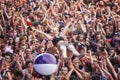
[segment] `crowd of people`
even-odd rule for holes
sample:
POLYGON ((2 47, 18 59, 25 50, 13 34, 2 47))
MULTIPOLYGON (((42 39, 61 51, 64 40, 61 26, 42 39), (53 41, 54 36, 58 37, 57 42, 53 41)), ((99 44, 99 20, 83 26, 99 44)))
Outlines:
POLYGON ((120 80, 120 0, 0 0, 0 80, 47 80, 45 79, 52 80, 120 80), (34 69, 33 64, 35 57, 40 54, 45 54, 43 53, 48 53, 54 55, 58 62, 58 68, 55 73, 47 77, 43 75, 38 74, 34 69))

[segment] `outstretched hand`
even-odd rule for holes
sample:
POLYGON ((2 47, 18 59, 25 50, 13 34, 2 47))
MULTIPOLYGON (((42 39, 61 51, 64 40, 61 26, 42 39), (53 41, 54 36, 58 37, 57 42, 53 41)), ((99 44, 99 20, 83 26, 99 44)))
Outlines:
POLYGON ((104 57, 107 58, 108 57, 108 53, 106 49, 104 49, 105 55, 104 57))
POLYGON ((71 59, 70 61, 69 59, 68 64, 68 65, 70 69, 74 69, 74 67, 71 59))
POLYGON ((35 27, 31 27, 31 28, 33 31, 36 30, 35 27))
POLYGON ((100 67, 98 63, 96 62, 93 63, 94 67, 98 69, 100 67))
POLYGON ((39 30, 34 27, 29 27, 34 31, 40 32, 40 30, 39 30))

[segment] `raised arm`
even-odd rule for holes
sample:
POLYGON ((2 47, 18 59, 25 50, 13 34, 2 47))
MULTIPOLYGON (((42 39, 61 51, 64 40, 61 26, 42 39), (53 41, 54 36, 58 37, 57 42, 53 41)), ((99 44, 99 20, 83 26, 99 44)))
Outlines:
POLYGON ((0 31, 3 31, 2 25, 0 23, 0 31))
POLYGON ((105 75, 103 71, 97 62, 94 62, 94 66, 97 68, 100 73, 102 77, 105 77, 105 75))
POLYGON ((31 29, 45 36, 46 37, 50 40, 54 39, 53 38, 52 36, 46 33, 41 31, 34 28, 31 29))
POLYGON ((110 48, 111 46, 107 41, 106 43, 106 38, 101 32, 101 36, 104 41, 106 46, 108 47, 106 48, 110 48))
POLYGON ((5 19, 3 13, 3 11, 0 11, 0 13, 2 17, 2 21, 4 26, 6 27, 5 19))
POLYGON ((9 16, 6 11, 7 11, 6 8, 6 6, 4 6, 4 10, 5 16, 6 16, 8 20, 9 19, 13 16, 9 16))
POLYGON ((55 3, 56 2, 51 2, 51 4, 48 10, 46 10, 44 17, 42 21, 43 23, 45 21, 47 17, 49 12, 52 11, 50 12, 54 15, 56 15, 53 10, 53 6, 55 3))
MULTIPOLYGON (((113 75, 113 76, 115 79, 116 80, 117 80, 117 74, 113 66, 108 57, 107 55, 105 58, 109 69, 113 75)), ((106 55, 108 54, 106 50, 105 49, 106 55)))
POLYGON ((76 68, 77 72, 78 73, 79 71, 79 75, 78 75, 80 79, 81 78, 83 80, 82 78, 84 78, 84 80, 88 80, 88 79, 90 76, 90 74, 81 70, 78 68, 76 68), (81 73, 81 77, 80 75, 81 73))
POLYGON ((23 26, 24 24, 25 31, 25 33, 28 27, 25 22, 24 17, 21 15, 23 14, 20 15, 23 26))
POLYGON ((69 80, 71 75, 73 71, 73 66, 71 60, 70 60, 68 64, 70 65, 68 65, 70 69, 70 70, 67 75, 66 78, 69 80))
POLYGON ((59 34, 62 36, 64 36, 66 33, 73 20, 72 20, 68 22, 61 33, 59 34))
POLYGON ((74 68, 73 68, 75 72, 79 78, 81 80, 83 80, 83 77, 79 71, 74 68))
POLYGON ((111 74, 106 70, 102 67, 101 67, 104 72, 108 77, 109 75, 109 79, 111 80, 114 80, 111 74))

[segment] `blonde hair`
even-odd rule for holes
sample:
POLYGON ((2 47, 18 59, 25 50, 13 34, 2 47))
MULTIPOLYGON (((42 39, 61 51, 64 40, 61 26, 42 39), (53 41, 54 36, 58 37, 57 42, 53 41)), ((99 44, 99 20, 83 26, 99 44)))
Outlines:
POLYGON ((57 27, 53 27, 52 30, 54 32, 59 31, 59 28, 57 27))

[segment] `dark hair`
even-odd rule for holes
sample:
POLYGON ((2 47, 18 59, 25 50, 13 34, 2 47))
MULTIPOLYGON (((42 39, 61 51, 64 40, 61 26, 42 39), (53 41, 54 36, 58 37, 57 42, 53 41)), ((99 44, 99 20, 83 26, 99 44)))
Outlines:
POLYGON ((92 80, 100 80, 100 75, 93 75, 92 78, 92 80))
POLYGON ((118 9, 117 5, 113 4, 111 7, 112 10, 113 8, 114 6, 117 10, 118 9))
POLYGON ((27 61, 26 61, 25 65, 27 68, 29 63, 33 63, 33 61, 29 60, 27 61))
POLYGON ((14 73, 14 77, 20 77, 18 76, 22 77, 23 76, 21 71, 17 71, 14 73))
POLYGON ((38 51, 42 48, 44 48, 43 44, 42 46, 41 44, 37 49, 38 51))
POLYGON ((29 27, 26 29, 32 31, 32 29, 33 28, 29 27))
POLYGON ((12 53, 10 52, 5 52, 5 56, 10 56, 10 59, 12 59, 12 53))
POLYGON ((100 35, 100 32, 96 32, 95 34, 95 38, 97 35, 100 35))
POLYGON ((103 47, 98 47, 99 50, 103 52, 105 48, 103 47))

